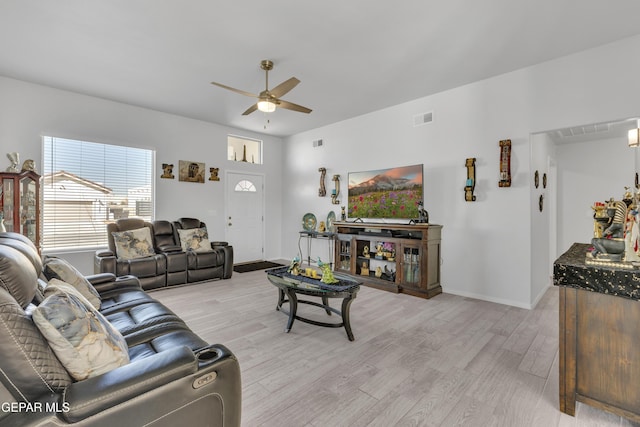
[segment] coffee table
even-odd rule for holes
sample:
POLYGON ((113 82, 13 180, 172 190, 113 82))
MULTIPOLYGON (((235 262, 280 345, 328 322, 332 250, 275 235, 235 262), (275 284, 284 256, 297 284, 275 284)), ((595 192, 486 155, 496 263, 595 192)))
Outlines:
POLYGON ((350 341, 354 341, 354 336, 351 329, 349 313, 350 306, 357 294, 361 283, 353 277, 345 274, 334 273, 335 278, 340 282, 331 285, 323 283, 319 280, 303 276, 295 276, 287 272, 288 266, 266 270, 268 280, 278 288, 278 301, 276 310, 281 311, 289 316, 285 331, 289 333, 295 320, 319 326, 337 328, 344 327, 350 341), (317 306, 324 309, 329 317, 334 313, 340 316, 342 322, 331 323, 312 320, 297 315, 297 308, 299 303, 317 306), (329 298, 342 298, 341 310, 329 306, 329 298), (299 299, 298 295, 312 296, 321 298, 322 303, 299 299), (287 302, 289 303, 289 311, 283 310, 282 305, 287 302))

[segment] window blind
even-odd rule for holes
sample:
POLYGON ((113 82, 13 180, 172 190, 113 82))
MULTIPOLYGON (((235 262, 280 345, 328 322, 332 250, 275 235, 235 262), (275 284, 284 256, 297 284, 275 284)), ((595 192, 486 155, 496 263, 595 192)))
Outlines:
POLYGON ((84 249, 107 246, 106 224, 121 218, 140 217, 148 221, 152 220, 154 209, 153 186, 153 176, 154 154, 152 150, 74 140, 45 136, 43 140, 43 199, 42 216, 43 250, 72 249, 84 249))

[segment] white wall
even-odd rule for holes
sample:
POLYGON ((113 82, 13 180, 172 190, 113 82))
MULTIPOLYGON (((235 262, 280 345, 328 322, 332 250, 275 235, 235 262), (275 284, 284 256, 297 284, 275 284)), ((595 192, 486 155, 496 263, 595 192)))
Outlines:
MULTIPOLYGON (((156 153, 156 219, 174 220, 180 217, 196 217, 206 222, 211 240, 224 240, 226 231, 224 206, 225 170, 260 172, 265 175, 267 204, 266 221, 266 258, 277 258, 281 252, 280 243, 282 168, 282 139, 250 133, 236 129, 73 93, 0 77, 0 149, 2 153, 18 151, 22 161, 31 158, 36 160, 37 167, 41 172, 42 152, 41 136, 46 135, 154 149, 156 153), (247 164, 227 160, 227 133, 264 140, 264 161, 263 165, 247 164), (203 184, 180 182, 177 178, 178 160, 193 160, 206 163, 206 167, 219 167, 220 182, 207 181, 203 184), (173 163, 176 180, 160 179, 162 163, 173 163)), ((84 273, 93 273, 93 253, 63 254, 84 273)))
POLYGON ((589 243, 593 235, 593 211, 590 207, 597 201, 604 202, 612 197, 619 201, 624 194, 625 186, 633 188, 635 177, 635 157, 637 149, 628 148, 627 138, 618 138, 578 143, 557 145, 558 179, 558 212, 559 226, 558 253, 564 253, 574 242, 589 243))
POLYGON ((551 183, 548 177, 550 173, 549 164, 555 161, 556 156, 554 142, 545 134, 531 135, 531 157, 530 164, 531 176, 530 185, 531 193, 530 205, 531 263, 531 288, 530 297, 533 306, 540 299, 546 290, 551 284, 551 265, 555 259, 551 253, 551 240, 550 231, 552 215, 557 216, 556 188, 554 186, 544 185, 544 177, 547 176, 547 184, 551 183), (535 171, 538 171, 538 187, 535 186, 535 171), (540 199, 542 195, 542 210, 540 210, 540 199))
MULTIPOLYGON (((429 210, 432 222, 443 224, 442 259, 442 285, 444 291, 524 307, 531 307, 544 289, 548 266, 541 272, 532 249, 544 245, 544 241, 532 242, 532 232, 548 233, 548 221, 532 228, 533 206, 531 156, 529 134, 541 131, 638 115, 640 108, 635 101, 640 93, 640 57, 629 54, 640 49, 640 37, 635 37, 620 42, 517 71, 286 138, 283 240, 284 256, 291 257, 297 252, 296 244, 302 216, 309 211, 322 218, 332 206, 328 198, 318 198, 317 191, 320 165, 326 167, 328 176, 337 173, 346 178, 347 172, 419 163, 423 163, 425 171, 425 208, 429 210), (501 139, 512 139, 512 188, 498 188, 499 155, 498 143, 501 139), (464 202, 463 189, 466 173, 464 162, 467 157, 477 157, 477 202, 464 202), (421 127, 412 127, 413 114, 434 111, 434 122, 421 127), (324 139, 324 148, 312 148, 314 139, 324 139)), ((314 250, 320 255, 325 252, 316 243, 314 250)))

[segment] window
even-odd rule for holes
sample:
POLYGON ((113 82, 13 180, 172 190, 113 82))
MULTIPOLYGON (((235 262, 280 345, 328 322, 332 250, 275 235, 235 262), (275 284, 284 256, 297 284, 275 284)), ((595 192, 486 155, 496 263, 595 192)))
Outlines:
POLYGON ((238 136, 228 135, 228 160, 258 164, 262 164, 262 141, 238 136))
POLYGON ((256 192, 257 190, 255 186, 251 181, 245 180, 240 180, 236 185, 234 189, 234 191, 239 192, 256 192))
POLYGON ((135 216, 149 221, 153 218, 154 204, 152 187, 153 175, 154 152, 150 150, 51 137, 43 137, 43 144, 43 250, 49 250, 69 248, 84 249, 107 246, 106 224, 120 218, 135 216))

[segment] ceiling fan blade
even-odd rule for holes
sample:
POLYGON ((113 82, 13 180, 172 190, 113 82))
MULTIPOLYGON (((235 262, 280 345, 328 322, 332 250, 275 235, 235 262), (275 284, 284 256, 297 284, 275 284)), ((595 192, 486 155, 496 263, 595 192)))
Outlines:
POLYGON ((278 107, 286 109, 304 113, 310 113, 312 110, 306 107, 301 106, 287 101, 282 100, 278 100, 277 105, 278 107))
POLYGON ((246 96, 253 97, 257 98, 259 96, 254 94, 241 90, 231 87, 215 82, 211 82, 211 84, 218 86, 225 89, 230 90, 239 94, 245 95, 246 96))
POLYGON ((246 115, 250 114, 255 111, 256 111, 258 107, 257 108, 257 104, 258 103, 254 104, 245 111, 242 115, 246 115))
POLYGON ((294 77, 292 77, 274 88, 270 92, 272 96, 278 98, 283 96, 291 90, 301 81, 294 77))

